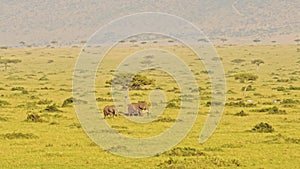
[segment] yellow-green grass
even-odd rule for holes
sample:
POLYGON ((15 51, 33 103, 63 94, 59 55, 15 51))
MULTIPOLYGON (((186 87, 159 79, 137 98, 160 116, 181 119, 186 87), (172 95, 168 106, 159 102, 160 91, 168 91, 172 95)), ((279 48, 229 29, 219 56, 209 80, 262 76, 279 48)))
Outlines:
MULTIPOLYGON (((162 47, 161 49, 169 51, 181 57, 195 74, 198 85, 204 89, 200 92, 201 101, 197 119, 195 124, 185 139, 176 146, 181 148, 186 147, 193 148, 206 154, 197 156, 190 155, 186 156, 169 153, 143 159, 132 159, 113 155, 97 146, 84 132, 78 121, 73 106, 61 107, 64 100, 72 96, 72 78, 74 67, 80 51, 78 48, 38 48, 16 49, 0 49, 0 55, 4 58, 14 58, 22 60, 22 63, 12 64, 5 72, 4 67, 0 67, 0 101, 6 101, 10 104, 0 106, 0 168, 299 168, 300 146, 300 124, 299 103, 291 104, 272 103, 277 99, 287 99, 300 100, 300 94, 299 90, 278 91, 273 88, 282 87, 287 88, 291 86, 300 87, 298 70, 300 57, 299 46, 291 45, 289 46, 225 46, 216 48, 218 53, 222 60, 226 77, 227 90, 234 91, 226 94, 227 102, 237 102, 243 95, 241 88, 246 85, 234 79, 233 74, 241 72, 248 72, 256 74, 260 77, 251 85, 257 90, 246 92, 246 100, 253 100, 256 107, 240 107, 226 106, 223 117, 217 129, 211 138, 203 144, 199 144, 199 135, 210 108, 205 104, 210 101, 210 86, 208 76, 200 71, 205 70, 202 64, 190 50, 180 47, 162 47), (249 132, 259 122, 266 122, 272 125, 276 131, 270 133, 263 133, 249 132), (281 110, 285 110, 286 114, 272 114, 256 111, 263 108, 268 108, 276 106, 281 110), (41 116, 43 122, 29 122, 25 119, 30 112, 41 116), (55 103, 62 112, 48 112, 44 109, 55 103), (260 65, 258 69, 250 61, 259 58, 264 60, 265 64, 260 65), (12 91, 12 87, 24 87, 28 94, 19 91, 12 91), (238 58, 246 60, 241 65, 237 65, 231 61, 238 58), (249 116, 234 116, 242 110, 249 116), (37 102, 46 100, 53 101, 43 104, 37 102), (33 138, 25 138, 23 134, 28 134, 33 138), (9 139, 8 135, 17 136, 9 139)), ((112 89, 104 83, 112 78, 113 71, 123 58, 143 48, 136 47, 132 48, 118 47, 111 50, 100 65, 97 73, 95 94, 96 98, 112 99, 108 93, 112 89)), ((134 137, 147 137, 157 135, 171 126, 173 122, 154 122, 147 124, 136 124, 120 116, 113 118, 106 118, 107 122, 122 134, 134 137)), ((167 74, 154 70, 141 72, 145 75, 156 80, 155 85, 145 87, 152 89, 161 87, 168 101, 174 98, 179 98, 180 94, 172 90, 178 86, 172 77, 167 74)), ((148 95, 152 90, 130 90, 131 101, 137 101, 141 100, 149 102, 148 95)), ((159 118, 167 118, 176 119, 179 109, 169 108, 159 118)), ((109 101, 97 101, 100 112, 106 104, 113 104, 109 101)))

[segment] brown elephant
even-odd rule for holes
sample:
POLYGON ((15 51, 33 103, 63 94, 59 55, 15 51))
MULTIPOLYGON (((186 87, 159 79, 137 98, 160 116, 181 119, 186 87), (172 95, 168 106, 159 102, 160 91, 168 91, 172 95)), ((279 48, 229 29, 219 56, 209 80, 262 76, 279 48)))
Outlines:
POLYGON ((118 115, 118 111, 116 107, 117 106, 112 105, 109 105, 105 106, 103 110, 104 115, 104 119, 106 116, 117 116, 118 115))
POLYGON ((128 112, 129 116, 134 115, 134 113, 138 113, 139 116, 143 115, 141 114, 143 110, 147 111, 147 114, 149 117, 150 113, 149 108, 147 104, 145 103, 132 103, 128 105, 128 112))

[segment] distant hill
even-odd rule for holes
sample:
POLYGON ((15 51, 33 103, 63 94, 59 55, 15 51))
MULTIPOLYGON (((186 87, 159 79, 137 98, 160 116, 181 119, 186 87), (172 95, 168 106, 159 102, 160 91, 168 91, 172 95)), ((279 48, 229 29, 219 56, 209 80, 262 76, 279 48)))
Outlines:
POLYGON ((37 46, 50 44, 57 41, 57 45, 71 45, 78 44, 82 41, 86 40, 103 25, 108 23, 112 20, 123 16, 139 12, 163 12, 179 16, 188 20, 203 30, 214 43, 243 44, 253 44, 253 39, 258 39, 263 43, 291 43, 295 43, 294 40, 300 38, 300 0, 294 0, 216 0, 212 1, 206 0, 168 0, 164 1, 150 0, 129 0, 123 1, 91 0, 87 1, 83 0, 47 0, 43 1, 31 0, 26 1, 10 0, 1 0, 0 5, 0 46, 13 46, 20 45, 21 40, 26 43, 22 45, 30 45, 37 46), (220 41, 220 38, 226 39, 226 42, 220 41))

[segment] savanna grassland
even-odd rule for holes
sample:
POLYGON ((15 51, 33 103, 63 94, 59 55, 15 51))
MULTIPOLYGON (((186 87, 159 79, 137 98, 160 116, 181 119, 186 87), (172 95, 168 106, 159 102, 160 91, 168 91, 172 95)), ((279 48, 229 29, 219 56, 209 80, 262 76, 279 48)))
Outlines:
MULTIPOLYGON (((226 104, 222 119, 215 132, 205 144, 199 144, 199 135, 209 111, 211 103, 211 87, 207 72, 201 62, 191 51, 181 47, 161 47, 165 50, 180 56, 186 63, 195 76, 200 90, 200 109, 193 112, 198 114, 196 122, 186 138, 171 150, 151 158, 137 159, 126 158, 114 155, 102 149, 92 142, 83 130, 77 118, 72 101, 72 80, 73 72, 80 50, 79 48, 16 48, 0 49, 1 59, 20 59, 20 63, 8 63, 6 69, 4 64, 0 64, 0 168, 258 168, 299 168, 300 164, 300 82, 300 45, 276 45, 272 46, 225 46, 215 47, 222 60, 226 77, 226 104), (246 72, 258 76, 256 80, 248 81, 242 81, 235 78, 236 74, 246 72), (261 59, 264 63, 257 65, 251 62, 256 59, 261 59)), ((158 88, 162 90, 166 97, 166 108, 163 114, 154 121, 148 124, 138 124, 131 122, 122 116, 105 119, 111 126, 122 134, 135 137, 147 137, 156 135, 169 128, 176 119, 180 106, 180 91, 174 79, 168 74, 158 70, 145 70, 140 74, 155 80, 153 84, 144 86, 140 89, 131 89, 129 93, 132 101, 144 101, 149 102, 148 96, 151 91, 158 88)), ((143 48, 139 47, 119 47, 112 50, 108 53, 99 67, 95 84, 95 94, 100 112, 106 104, 112 104, 109 81, 117 66, 124 57, 143 48)))

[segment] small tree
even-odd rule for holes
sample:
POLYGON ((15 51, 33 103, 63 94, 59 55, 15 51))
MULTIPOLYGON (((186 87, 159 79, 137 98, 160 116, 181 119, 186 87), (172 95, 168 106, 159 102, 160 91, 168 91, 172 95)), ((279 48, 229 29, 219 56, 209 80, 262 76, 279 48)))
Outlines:
POLYGON ((152 60, 154 56, 152 55, 148 55, 143 57, 145 60, 144 59, 141 63, 146 65, 147 69, 149 69, 149 66, 152 62, 152 60))
POLYGON ((256 65, 257 66, 257 70, 256 68, 257 72, 260 65, 266 63, 261 59, 254 59, 256 60, 252 60, 251 63, 256 65))
POLYGON ((18 59, 0 59, 0 64, 4 64, 5 70, 7 70, 8 64, 14 64, 19 63, 22 61, 18 59))
POLYGON ((246 85, 244 87, 243 94, 243 98, 242 96, 244 103, 245 101, 245 94, 250 84, 251 83, 258 79, 258 76, 254 74, 250 73, 239 73, 234 75, 235 80, 240 80, 241 83, 245 83, 246 85))
POLYGON ((129 89, 127 88, 134 89, 140 89, 142 86, 154 84, 154 79, 150 79, 143 75, 139 74, 134 75, 130 73, 120 73, 116 75, 112 80, 106 81, 106 84, 110 84, 110 85, 114 84, 121 85, 123 89, 129 89))
POLYGON ((128 41, 132 43, 133 46, 137 41, 138 40, 132 39, 128 41))
POLYGON ((300 43, 300 39, 296 39, 294 40, 297 44, 298 46, 300 43))
POLYGON ((256 43, 256 44, 262 41, 259 39, 255 39, 252 41, 256 43))
POLYGON ((58 43, 59 42, 54 40, 50 42, 53 46, 57 45, 58 43))
POLYGON ((88 42, 85 40, 81 40, 80 43, 82 44, 86 44, 88 42))
POLYGON ((240 64, 246 61, 243 59, 235 59, 230 62, 232 62, 238 65, 239 68, 240 66, 240 64))
POLYGON ((20 41, 19 44, 23 46, 25 46, 26 42, 22 41, 20 41))
POLYGON ((220 40, 221 40, 223 44, 224 46, 224 43, 228 40, 225 38, 221 38, 220 40))
POLYGON ((197 40, 200 42, 208 42, 207 39, 203 38, 197 40))

